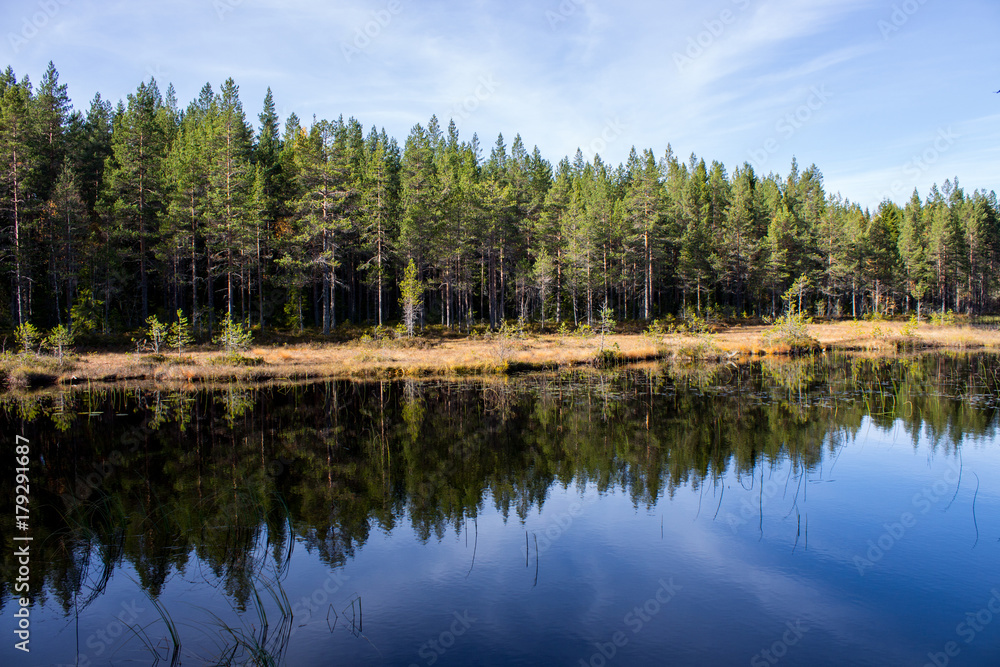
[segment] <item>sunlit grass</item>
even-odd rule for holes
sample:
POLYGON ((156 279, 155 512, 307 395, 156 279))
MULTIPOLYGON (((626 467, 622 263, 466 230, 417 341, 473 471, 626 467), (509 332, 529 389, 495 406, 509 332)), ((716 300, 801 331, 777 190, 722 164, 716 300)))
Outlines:
POLYGON ((355 340, 347 342, 312 341, 269 346, 262 344, 236 356, 210 350, 194 350, 180 356, 125 353, 92 353, 69 358, 61 366, 49 357, 9 355, 0 360, 0 371, 7 389, 23 389, 44 384, 94 382, 150 382, 169 385, 189 385, 196 382, 210 383, 314 380, 330 378, 371 378, 480 376, 587 366, 607 367, 663 359, 704 362, 836 350, 860 353, 892 354, 922 349, 968 350, 973 349, 1000 349, 1000 331, 988 327, 957 323, 939 324, 881 320, 877 321, 846 321, 805 324, 801 333, 817 343, 806 349, 774 334, 774 325, 732 326, 710 333, 611 334, 605 338, 603 355, 599 336, 570 333, 530 333, 500 340, 496 335, 429 335, 412 339, 355 340))

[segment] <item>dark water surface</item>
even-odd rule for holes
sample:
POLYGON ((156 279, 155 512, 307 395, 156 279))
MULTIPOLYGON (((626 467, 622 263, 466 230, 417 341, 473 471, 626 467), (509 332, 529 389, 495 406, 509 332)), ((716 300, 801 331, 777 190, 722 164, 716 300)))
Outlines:
POLYGON ((0 661, 4 665, 206 664, 373 665, 999 665, 1000 657, 1000 452, 997 430, 1000 358, 972 355, 883 361, 830 359, 631 371, 608 375, 585 373, 457 383, 401 381, 187 392, 79 392, 0 399, 3 448, 0 580, 0 661), (30 535, 30 654, 16 650, 18 566, 13 537, 30 535), (19 434, 30 441, 31 515, 27 532, 15 525, 14 440, 19 434))

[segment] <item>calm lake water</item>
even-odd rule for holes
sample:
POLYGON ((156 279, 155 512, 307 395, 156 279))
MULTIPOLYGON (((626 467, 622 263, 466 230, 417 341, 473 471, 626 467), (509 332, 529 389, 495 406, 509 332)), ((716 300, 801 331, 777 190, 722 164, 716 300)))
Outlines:
POLYGON ((875 361, 842 358, 635 370, 608 375, 581 373, 458 383, 402 381, 196 391, 75 392, 0 399, 3 455, 0 593, 0 661, 4 665, 208 664, 367 665, 1000 665, 1000 444, 997 431, 1000 359, 983 355, 933 357, 875 361), (11 537, 31 534, 30 654, 15 650, 18 564, 11 537), (24 533, 14 525, 14 439, 30 440, 31 527, 24 533))

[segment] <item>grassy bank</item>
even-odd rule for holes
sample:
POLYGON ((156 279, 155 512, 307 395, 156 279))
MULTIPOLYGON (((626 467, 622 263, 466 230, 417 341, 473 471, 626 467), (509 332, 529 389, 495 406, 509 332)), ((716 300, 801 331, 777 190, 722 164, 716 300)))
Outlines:
POLYGON ((294 381, 338 378, 453 377, 554 369, 588 365, 605 366, 662 359, 685 360, 723 360, 801 352, 846 351, 888 354, 914 350, 943 349, 947 350, 1000 349, 1000 331, 984 326, 933 325, 883 321, 871 322, 801 323, 791 337, 782 325, 714 327, 701 333, 655 333, 606 335, 603 344, 600 335, 548 334, 465 336, 439 332, 404 340, 375 340, 367 336, 344 342, 306 342, 259 345, 239 355, 225 355, 214 348, 194 348, 181 355, 111 352, 85 352, 69 355, 60 364, 54 357, 6 353, 0 362, 0 378, 4 387, 14 389, 60 384, 137 382, 176 385, 238 381, 294 381))

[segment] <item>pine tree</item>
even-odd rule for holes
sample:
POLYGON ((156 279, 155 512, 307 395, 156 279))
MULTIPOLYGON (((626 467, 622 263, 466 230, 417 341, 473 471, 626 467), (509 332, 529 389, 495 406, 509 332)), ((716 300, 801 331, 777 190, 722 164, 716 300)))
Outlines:
POLYGON ((209 222, 207 238, 214 271, 210 276, 225 277, 226 314, 232 319, 236 300, 242 296, 240 314, 247 315, 245 260, 251 243, 249 229, 253 172, 250 165, 251 143, 251 131, 246 121, 239 95, 239 88, 232 79, 227 79, 216 99, 212 115, 209 148, 208 189, 209 222))
POLYGON ((67 160, 64 164, 53 188, 47 211, 51 233, 51 249, 50 274, 53 284, 54 303, 57 320, 62 325, 64 314, 71 330, 73 327, 71 309, 76 299, 77 286, 81 276, 81 260, 88 231, 88 219, 85 206, 78 187, 75 173, 67 160))
POLYGON ((153 233, 163 206, 163 164, 167 148, 162 124, 157 121, 157 112, 163 104, 155 81, 151 80, 149 84, 141 83, 135 94, 128 95, 128 104, 121 114, 116 115, 112 137, 112 153, 105 168, 108 186, 107 199, 114 224, 115 244, 122 256, 138 264, 141 318, 145 321, 149 310, 150 257, 153 233))
POLYGON ((343 208, 348 197, 346 157, 343 153, 343 122, 332 123, 324 120, 314 124, 309 134, 300 133, 295 149, 297 177, 301 194, 297 203, 298 225, 295 237, 305 256, 305 263, 302 267, 317 270, 322 284, 322 326, 324 335, 328 335, 336 322, 334 313, 335 301, 336 271, 340 263, 340 237, 346 228, 343 208))
POLYGON ((713 262, 715 271, 728 286, 734 297, 736 310, 742 313, 757 268, 760 237, 759 213, 756 200, 757 179, 751 166, 746 162, 743 167, 733 172, 731 202, 726 212, 718 238, 713 262))
POLYGON ((12 70, 8 67, 0 83, 0 166, 3 190, 1 200, 11 239, 14 301, 14 320, 19 325, 26 323, 32 315, 29 296, 28 235, 30 231, 30 219, 28 213, 28 185, 31 181, 37 164, 37 142, 34 136, 29 114, 31 99, 30 83, 26 80, 17 83, 12 70))
POLYGON ((50 61, 32 100, 32 120, 35 126, 33 135, 38 138, 37 153, 37 167, 33 187, 37 197, 41 199, 47 199, 62 169, 67 152, 64 135, 72 109, 67 84, 59 84, 59 75, 53 63, 50 61))
POLYGON ((921 313, 921 304, 932 282, 933 276, 928 254, 928 236, 927 221, 918 192, 914 190, 910 200, 904 209, 900 225, 898 248, 905 272, 907 293, 915 299, 918 319, 921 313))
POLYGON ((882 300, 884 292, 894 284, 896 272, 899 264, 898 239, 901 214, 899 208, 890 202, 883 202, 869 224, 865 237, 865 275, 872 284, 872 310, 876 313, 885 312, 882 300))
POLYGON ((437 225, 440 219, 440 185, 434 158, 434 136, 418 124, 411 131, 407 139, 402 158, 401 181, 401 204, 399 236, 397 247, 399 255, 411 258, 415 263, 418 273, 422 276, 423 268, 431 259, 433 239, 437 238, 437 225))
POLYGON ((413 259, 410 259, 405 269, 403 279, 400 284, 400 303, 403 315, 403 320, 408 336, 412 337, 417 319, 422 306, 424 286, 419 279, 419 274, 413 259))
POLYGON ((210 86, 205 86, 199 99, 188 107, 165 163, 166 178, 171 183, 169 204, 161 226, 161 241, 169 261, 175 264, 175 285, 188 287, 190 294, 190 300, 175 294, 175 307, 187 301, 195 331, 200 331, 201 323, 199 308, 199 275, 203 263, 203 252, 206 218, 208 214, 209 154, 211 127, 211 115, 215 97, 210 86))
POLYGON ((625 223, 631 238, 638 241, 641 246, 641 264, 643 268, 643 297, 642 310, 643 318, 648 320, 652 317, 654 282, 654 263, 659 257, 659 249, 662 245, 663 192, 659 178, 660 173, 652 150, 645 150, 641 160, 636 156, 630 160, 630 178, 624 202, 625 223))

